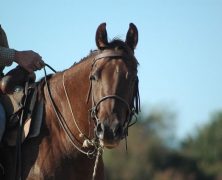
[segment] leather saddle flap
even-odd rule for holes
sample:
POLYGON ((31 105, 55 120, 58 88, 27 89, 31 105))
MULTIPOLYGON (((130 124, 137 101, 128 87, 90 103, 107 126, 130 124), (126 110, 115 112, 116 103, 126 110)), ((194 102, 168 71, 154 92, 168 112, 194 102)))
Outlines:
POLYGON ((38 89, 34 88, 32 89, 31 89, 27 96, 28 96, 26 101, 24 105, 22 105, 22 101, 24 101, 24 89, 16 91, 12 94, 10 94, 2 95, 1 100, 1 101, 6 109, 7 124, 6 131, 3 138, 3 142, 7 145, 11 146, 15 146, 16 144, 17 135, 19 122, 22 112, 23 114, 23 120, 22 139, 22 143, 25 139, 35 137, 39 135, 42 122, 43 108, 43 100, 38 100, 37 90, 38 89))

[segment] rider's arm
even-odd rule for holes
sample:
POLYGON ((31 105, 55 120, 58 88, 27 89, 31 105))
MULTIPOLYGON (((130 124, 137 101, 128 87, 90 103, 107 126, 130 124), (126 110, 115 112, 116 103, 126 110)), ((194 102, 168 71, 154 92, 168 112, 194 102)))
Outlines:
POLYGON ((0 45, 0 67, 5 66, 10 66, 14 60, 14 62, 15 62, 24 68, 30 73, 36 70, 40 69, 44 66, 44 62, 39 54, 33 51, 17 51, 13 49, 2 47, 0 45))
POLYGON ((10 66, 15 58, 15 54, 17 52, 13 49, 7 48, 0 46, 0 66, 10 66))

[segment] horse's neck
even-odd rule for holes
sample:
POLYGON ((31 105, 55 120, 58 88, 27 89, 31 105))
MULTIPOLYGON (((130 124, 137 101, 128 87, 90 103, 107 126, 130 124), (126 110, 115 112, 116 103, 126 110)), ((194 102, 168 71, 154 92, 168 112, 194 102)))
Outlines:
MULTIPOLYGON (((80 135, 78 128, 80 129, 82 133, 88 136, 90 130, 92 136, 92 128, 89 129, 88 119, 89 111, 89 106, 86 102, 87 94, 89 87, 89 73, 91 69, 91 59, 82 62, 78 64, 63 72, 59 73, 55 75, 50 79, 49 84, 52 96, 54 101, 61 116, 65 121, 75 137, 77 139, 76 143, 79 147, 83 141, 79 135, 80 135), (68 104, 70 100, 70 105, 68 104)), ((77 150, 70 144, 66 135, 61 127, 58 122, 58 118, 57 118, 50 102, 47 90, 45 87, 46 109, 46 125, 51 135, 51 145, 56 146, 55 148, 61 151, 61 155, 65 153, 69 154, 77 150)))

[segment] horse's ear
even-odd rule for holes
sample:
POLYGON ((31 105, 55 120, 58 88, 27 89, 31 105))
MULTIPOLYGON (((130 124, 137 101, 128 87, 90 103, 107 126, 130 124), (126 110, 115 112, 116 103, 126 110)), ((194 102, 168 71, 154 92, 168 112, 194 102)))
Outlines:
POLYGON ((107 47, 108 43, 107 37, 106 24, 107 23, 103 23, 99 25, 96 32, 96 44, 99 50, 100 49, 105 49, 103 48, 107 47))
POLYGON ((135 49, 138 42, 138 31, 136 26, 132 23, 129 24, 129 29, 126 36, 126 40, 125 41, 128 46, 133 50, 135 49))

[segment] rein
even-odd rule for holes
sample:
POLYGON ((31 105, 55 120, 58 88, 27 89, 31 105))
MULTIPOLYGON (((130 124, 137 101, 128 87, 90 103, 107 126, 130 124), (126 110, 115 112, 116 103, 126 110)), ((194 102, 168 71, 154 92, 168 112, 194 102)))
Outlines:
MULTIPOLYGON (((103 146, 98 140, 98 138, 95 138, 91 140, 86 137, 82 132, 79 127, 76 121, 75 120, 73 110, 72 110, 70 101, 65 87, 64 80, 64 73, 63 76, 63 86, 68 103, 73 119, 74 122, 77 128, 80 133, 80 137, 84 137, 85 139, 83 143, 83 147, 87 147, 91 146, 95 148, 94 149, 93 151, 85 151, 75 144, 74 139, 76 139, 72 133, 64 119, 62 118, 61 117, 60 113, 56 106, 55 102, 53 100, 49 86, 47 79, 47 75, 45 67, 44 68, 44 77, 48 93, 49 98, 54 111, 56 115, 58 121, 63 130, 67 136, 71 144, 80 152, 86 155, 90 158, 96 156, 94 167, 93 171, 92 180, 94 180, 96 176, 96 172, 98 165, 99 161, 99 157, 102 155, 103 151, 103 146)), ((46 64, 44 65, 51 69, 55 74, 56 72, 50 65, 46 64)))
MULTIPOLYGON (((95 156, 96 152, 96 148, 97 150, 99 145, 96 139, 90 140, 82 133, 77 124, 75 120, 74 115, 72 109, 70 109, 71 111, 72 116, 76 126, 80 133, 80 136, 84 136, 86 139, 86 140, 85 144, 89 145, 94 146, 95 149, 92 151, 86 151, 82 150, 79 146, 77 146, 74 140, 75 139, 76 139, 72 133, 64 119, 62 117, 52 97, 51 93, 47 79, 47 75, 45 67, 44 68, 45 81, 47 89, 47 90, 51 105, 52 105, 54 111, 58 121, 63 130, 67 136, 71 144, 80 152, 88 156, 89 157, 95 156)), ((71 105, 65 88, 65 92, 68 103, 70 108, 71 108, 71 105)), ((56 73, 56 71, 47 64, 45 65, 48 67, 56 73)), ((63 84, 64 88, 65 87, 64 85, 64 81, 63 84)))

